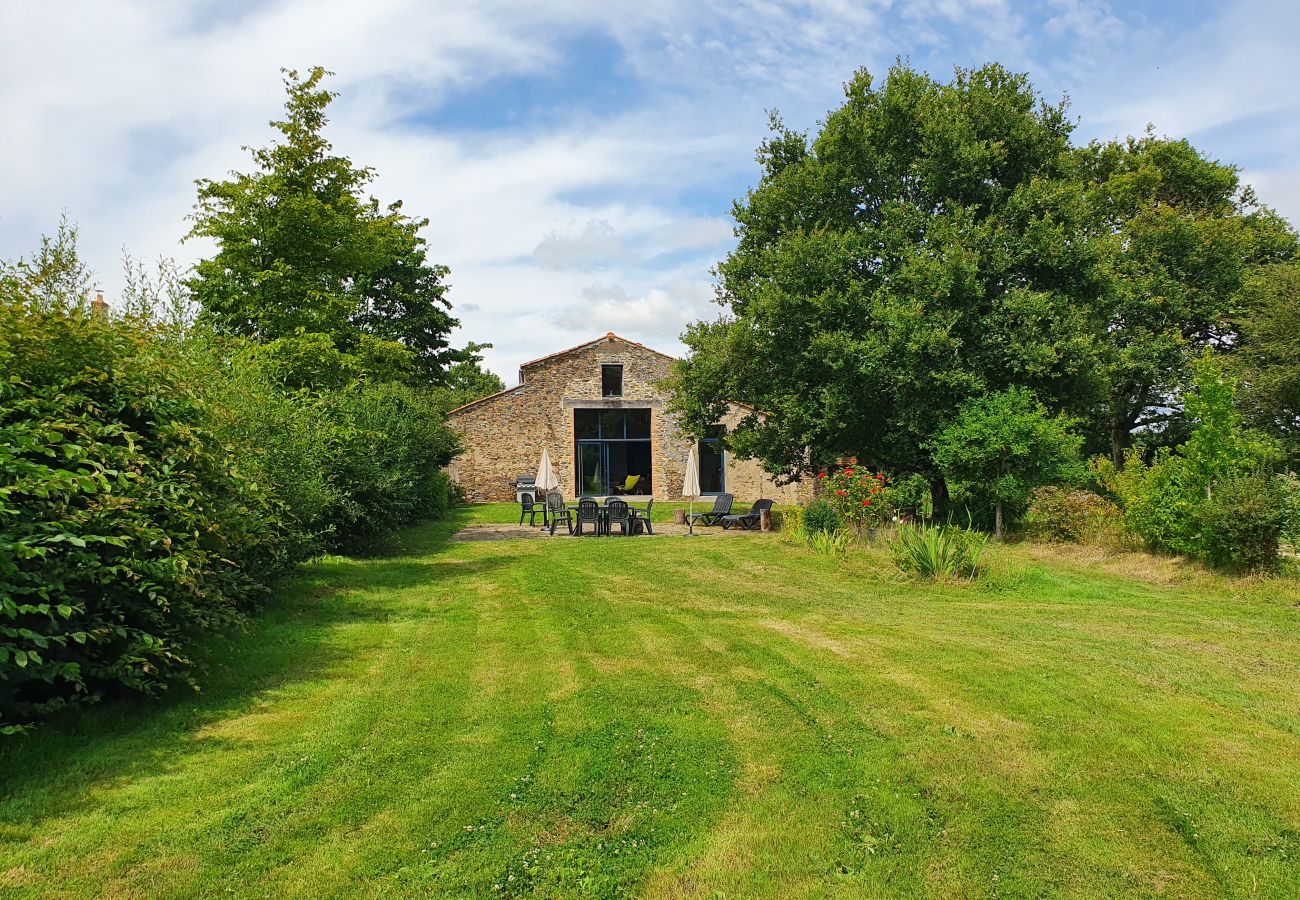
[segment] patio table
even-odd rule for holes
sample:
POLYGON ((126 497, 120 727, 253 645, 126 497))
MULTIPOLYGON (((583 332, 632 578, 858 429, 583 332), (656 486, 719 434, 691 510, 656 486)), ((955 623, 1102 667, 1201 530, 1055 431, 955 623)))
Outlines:
MULTIPOLYGON (((606 536, 611 534, 610 524, 608 516, 609 511, 607 502, 597 504, 597 536, 606 536)), ((634 524, 633 536, 642 533, 643 524, 646 519, 646 509, 629 504, 629 509, 633 515, 634 524)), ((579 505, 569 504, 567 508, 576 514, 579 505)))
MULTIPOLYGON (((597 504, 597 536, 602 536, 609 533, 608 512, 608 507, 604 504, 597 504)), ((568 509, 574 513, 574 518, 576 523, 576 514, 579 508, 577 504, 568 505, 568 509)))

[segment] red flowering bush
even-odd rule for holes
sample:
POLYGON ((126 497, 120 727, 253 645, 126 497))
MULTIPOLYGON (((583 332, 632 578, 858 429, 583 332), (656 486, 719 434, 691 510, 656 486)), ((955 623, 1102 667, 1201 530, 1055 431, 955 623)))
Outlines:
POLYGON ((847 466, 836 472, 819 476, 824 487, 823 496, 855 530, 860 537, 864 528, 881 526, 891 521, 894 513, 893 504, 889 495, 889 479, 882 473, 873 473, 866 468, 855 466, 847 466))

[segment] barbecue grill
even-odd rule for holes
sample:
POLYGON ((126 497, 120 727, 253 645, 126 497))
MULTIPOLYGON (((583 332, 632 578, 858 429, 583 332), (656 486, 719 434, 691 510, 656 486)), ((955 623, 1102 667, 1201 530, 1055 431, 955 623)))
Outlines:
POLYGON ((528 475, 516 476, 515 482, 517 502, 522 502, 522 495, 525 493, 533 494, 535 499, 542 499, 536 497, 536 480, 534 476, 528 475))

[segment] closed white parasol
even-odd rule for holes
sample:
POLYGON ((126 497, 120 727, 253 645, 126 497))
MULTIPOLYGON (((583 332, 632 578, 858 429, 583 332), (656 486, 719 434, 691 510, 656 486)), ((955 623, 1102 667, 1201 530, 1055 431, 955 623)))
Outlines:
POLYGON ((689 451, 687 460, 685 476, 682 491, 682 495, 690 500, 690 512, 688 516, 688 534, 693 537, 693 503, 700 495, 699 474, 695 448, 692 446, 689 451))
POLYGON ((535 479, 535 488, 542 495, 543 503, 543 527, 546 527, 549 511, 545 506, 544 499, 546 493, 554 490, 559 487, 559 480, 550 459, 549 450, 544 447, 535 479))

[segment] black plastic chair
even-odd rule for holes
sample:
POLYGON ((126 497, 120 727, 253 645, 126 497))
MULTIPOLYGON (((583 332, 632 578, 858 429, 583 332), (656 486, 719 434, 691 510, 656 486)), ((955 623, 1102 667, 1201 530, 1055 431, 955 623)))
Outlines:
POLYGON ((635 524, 638 529, 643 526, 647 534, 653 535, 651 520, 651 512, 654 501, 652 497, 647 503, 644 509, 636 507, 630 507, 635 524))
POLYGON ((529 519, 529 526, 536 526, 535 517, 539 514, 543 514, 545 520, 545 507, 543 503, 536 502, 533 494, 528 491, 520 495, 521 511, 519 523, 521 526, 526 515, 529 519))
POLYGON ((734 500, 734 495, 727 493, 721 493, 715 499, 714 506, 710 511, 686 516, 689 524, 699 524, 708 526, 720 524, 722 517, 730 515, 734 500))
POLYGON ((549 492, 546 496, 546 514, 549 520, 550 534, 554 535, 557 525, 561 523, 566 524, 569 534, 573 534, 573 521, 570 509, 565 505, 562 495, 558 492, 549 492))
POLYGON ((635 516, 626 501, 618 499, 612 499, 607 502, 606 513, 606 534, 612 534, 614 524, 619 525, 621 534, 626 537, 634 535, 635 516))
POLYGON ((736 515, 724 515, 719 521, 723 528, 727 529, 734 525, 746 530, 759 526, 761 513, 772 509, 775 501, 768 499, 761 499, 756 501, 747 513, 736 515))
POLYGON ((579 536, 583 534, 584 525, 589 523, 592 527, 592 534, 599 536, 602 532, 600 506, 596 500, 589 498, 581 498, 578 503, 573 533, 579 536))

